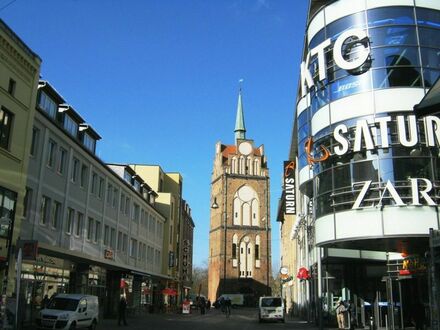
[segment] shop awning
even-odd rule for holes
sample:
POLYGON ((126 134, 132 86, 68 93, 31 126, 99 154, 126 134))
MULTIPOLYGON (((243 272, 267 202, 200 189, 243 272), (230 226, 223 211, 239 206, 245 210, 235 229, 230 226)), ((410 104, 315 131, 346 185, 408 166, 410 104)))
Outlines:
POLYGON ((162 294, 173 296, 176 296, 177 295, 177 291, 173 289, 169 288, 164 288, 166 289, 162 290, 162 294))
POLYGON ((420 103, 414 106, 414 111, 417 116, 424 116, 436 114, 440 114, 440 79, 437 80, 427 93, 423 98, 420 103))

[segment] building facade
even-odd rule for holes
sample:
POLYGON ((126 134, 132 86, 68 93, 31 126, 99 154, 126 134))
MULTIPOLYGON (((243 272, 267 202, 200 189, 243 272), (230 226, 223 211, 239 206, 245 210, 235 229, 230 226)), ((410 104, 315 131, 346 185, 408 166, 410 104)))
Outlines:
POLYGON ((14 264, 12 255, 12 247, 20 235, 20 228, 23 217, 23 209, 28 167, 28 157, 32 132, 32 127, 35 110, 35 106, 41 59, 20 40, 20 38, 0 19, 0 165, 0 272, 2 297, 10 296, 14 287, 14 264))
POLYGON ((23 261, 21 291, 25 313, 24 322, 31 322, 40 308, 42 298, 57 293, 86 293, 96 295, 100 298, 100 316, 114 316, 117 312, 120 295, 125 295, 130 308, 140 310, 152 305, 162 304, 162 283, 168 278, 162 271, 162 262, 165 216, 158 211, 155 200, 158 195, 128 166, 106 165, 95 155, 96 144, 101 137, 63 98, 47 81, 39 81, 36 110, 28 151, 29 162, 23 216, 20 235, 21 239, 38 243, 37 259, 23 261))
POLYGON ((214 302, 221 294, 230 293, 242 293, 245 297, 245 303, 252 305, 256 302, 259 296, 270 294, 271 262, 270 244, 271 240, 270 212, 269 201, 269 172, 263 146, 256 148, 253 140, 246 139, 241 93, 240 91, 238 103, 234 145, 224 145, 218 142, 216 148, 211 185, 210 242, 208 273, 208 298, 214 302))
POLYGON ((169 279, 167 283, 167 288, 175 291, 175 295, 167 297, 167 302, 175 307, 177 303, 182 301, 185 296, 191 288, 190 284, 192 271, 192 259, 193 233, 194 223, 192 220, 189 205, 184 201, 182 196, 183 184, 183 178, 179 173, 165 172, 159 165, 148 165, 136 164, 130 166, 158 193, 157 202, 158 210, 167 217, 164 229, 164 245, 163 266, 163 272, 168 275, 169 279), (186 267, 182 266, 183 258, 183 249, 185 249, 186 267))
POLYGON ((428 286, 426 253, 429 249, 429 228, 439 229, 438 203, 440 119, 434 116, 416 117, 412 110, 440 75, 440 3, 429 0, 407 0, 319 1, 311 0, 309 9, 296 111, 294 135, 291 159, 297 161, 299 193, 297 197, 298 214, 294 226, 294 238, 305 238, 305 245, 298 245, 297 263, 310 271, 311 277, 306 284, 308 292, 298 294, 299 309, 308 308, 307 315, 322 322, 335 322, 334 308, 338 298, 352 302, 353 322, 364 327, 371 316, 376 326, 403 327, 410 324, 415 309, 422 304, 426 315, 430 314, 430 297, 428 286))

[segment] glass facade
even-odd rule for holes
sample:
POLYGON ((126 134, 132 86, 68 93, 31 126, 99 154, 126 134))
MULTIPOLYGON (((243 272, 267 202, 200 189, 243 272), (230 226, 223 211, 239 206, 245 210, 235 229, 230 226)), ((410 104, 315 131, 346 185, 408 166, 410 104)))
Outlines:
MULTIPOLYGON (((345 97, 368 91, 399 87, 429 89, 440 75, 440 11, 431 9, 406 6, 395 6, 374 8, 343 17, 329 24, 315 34, 309 42, 309 51, 330 37, 332 44, 341 33, 354 28, 359 28, 367 32, 370 54, 366 62, 358 69, 350 71, 339 68, 333 61, 332 46, 326 48, 326 79, 319 82, 317 56, 310 58, 309 70, 316 84, 309 89, 310 105, 297 116, 298 140, 298 164, 299 170, 309 167, 314 171, 314 192, 316 212, 316 218, 332 213, 351 209, 362 187, 359 183, 371 180, 371 186, 364 198, 365 206, 377 204, 380 199, 381 205, 389 205, 396 202, 389 193, 385 194, 383 189, 388 180, 395 186, 404 203, 410 203, 412 196, 410 178, 425 178, 433 183, 432 196, 435 203, 440 203, 438 187, 440 184, 438 170, 439 147, 426 147, 424 124, 422 119, 417 120, 417 143, 405 148, 399 140, 397 116, 404 116, 406 128, 411 109, 404 109, 400 112, 384 113, 374 115, 376 109, 372 108, 370 116, 348 120, 328 126, 314 134, 312 155, 319 157, 322 153, 322 145, 332 153, 326 161, 308 165, 305 147, 308 137, 312 136, 311 127, 312 117, 324 106, 345 97), (370 150, 363 145, 360 151, 354 152, 353 147, 356 134, 356 126, 359 120, 367 120, 370 124, 382 116, 392 116, 387 125, 389 146, 382 147, 382 136, 377 123, 369 126, 374 144, 374 148, 370 150), (335 147, 342 145, 334 139, 334 128, 340 124, 344 124, 348 132, 343 134, 350 146, 344 155, 335 155, 335 147)), ((346 60, 357 52, 353 44, 366 43, 358 40, 351 41, 351 46, 344 43, 342 52, 346 60)), ((427 188, 422 181, 420 189, 427 188)))

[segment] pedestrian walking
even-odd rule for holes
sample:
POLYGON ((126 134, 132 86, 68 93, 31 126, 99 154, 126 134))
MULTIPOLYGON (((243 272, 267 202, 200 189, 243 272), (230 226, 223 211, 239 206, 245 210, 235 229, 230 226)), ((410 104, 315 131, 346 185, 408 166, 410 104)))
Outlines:
POLYGON ((206 302, 204 297, 202 296, 200 296, 199 299, 199 306, 201 314, 205 314, 206 302))
POLYGON ((42 300, 41 303, 41 309, 44 309, 48 307, 50 300, 47 294, 46 294, 42 300))
POLYGON ((345 305, 341 298, 340 300, 339 298, 338 305, 336 308, 336 311, 338 326, 339 329, 345 329, 346 319, 345 315, 346 317, 347 310, 345 305))
POLYGON ((207 312, 209 312, 211 308, 211 301, 208 299, 206 303, 206 308, 207 312))
POLYGON ((118 314, 118 326, 120 326, 122 321, 126 327, 128 325, 126 319, 126 314, 127 302, 125 296, 122 295, 119 303, 118 314))

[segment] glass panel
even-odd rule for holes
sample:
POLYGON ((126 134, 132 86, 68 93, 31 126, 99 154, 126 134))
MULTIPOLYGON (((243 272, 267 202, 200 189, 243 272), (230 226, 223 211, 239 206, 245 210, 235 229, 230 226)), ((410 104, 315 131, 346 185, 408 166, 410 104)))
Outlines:
POLYGON ((332 38, 333 40, 337 38, 340 34, 346 30, 357 28, 362 28, 366 26, 365 17, 365 12, 360 12, 358 13, 344 17, 332 23, 327 26, 327 38, 332 38))
POLYGON ((419 33, 420 45, 423 46, 429 46, 433 47, 440 48, 440 34, 438 30, 434 29, 427 28, 423 28, 419 27, 419 33))
POLYGON ((343 97, 364 91, 367 91, 371 89, 370 72, 365 73, 357 76, 355 75, 351 75, 344 78, 338 80, 330 85, 330 97, 332 101, 339 99, 343 97))
POLYGON ((435 10, 424 8, 416 8, 417 23, 420 25, 428 26, 429 27, 440 28, 440 12, 435 10))
POLYGON ((384 47, 382 48, 376 48, 371 50, 372 57, 373 61, 372 63, 374 68, 380 67, 397 66, 420 66, 420 61, 418 51, 416 47, 384 47))
POLYGON ((421 51, 422 62, 422 66, 431 68, 440 69, 440 49, 424 48, 423 47, 419 50, 421 51))
POLYGON ((389 27, 384 27, 369 29, 369 32, 371 47, 375 47, 385 45, 417 45, 417 40, 416 31, 415 27, 411 26, 387 26, 389 27))
POLYGON ((298 140, 303 140, 303 139, 308 137, 309 135, 309 125, 307 124, 305 125, 299 129, 298 134, 298 140))
POLYGON ((419 87, 423 84, 421 84, 420 68, 415 68, 395 67, 393 68, 372 70, 373 74, 373 88, 378 89, 392 87, 419 87))
POLYGON ((353 182, 361 182, 369 180, 373 180, 374 183, 378 180, 377 161, 362 161, 360 162, 356 162, 351 164, 351 170, 352 174, 351 175, 353 182))
POLYGON ((311 93, 311 106, 312 114, 316 113, 317 111, 318 110, 329 102, 328 89, 326 88, 314 88, 312 92, 311 93))
POLYGON ((328 192, 332 190, 332 170, 330 169, 318 175, 316 178, 317 194, 320 195, 326 192, 328 192))
POLYGON ((300 155, 298 161, 299 165, 299 169, 301 169, 307 166, 308 165, 306 156, 307 155, 304 154, 300 155))
POLYGON ((438 70, 433 70, 425 69, 423 70, 424 82, 425 88, 429 88, 433 86, 433 85, 439 77, 440 75, 440 71, 438 70))
POLYGON ((321 29, 311 40, 309 44, 309 49, 311 49, 315 47, 324 41, 324 29, 321 29))
POLYGON ((415 24, 414 16, 413 7, 387 7, 383 8, 379 8, 373 9, 367 11, 368 21, 368 26, 371 27, 386 25, 411 25, 415 24))
POLYGON ((298 117, 298 127, 302 127, 304 124, 308 123, 308 111, 306 110, 302 112, 298 117))
POLYGON ((332 208, 333 201, 330 195, 330 193, 327 193, 329 194, 322 195, 316 198, 316 216, 317 218, 333 212, 333 206, 332 208))
POLYGON ((379 160, 380 168, 379 175, 380 173, 380 179, 382 182, 386 182, 389 180, 394 183, 396 181, 408 181, 409 178, 425 178, 431 180, 433 179, 433 175, 431 165, 431 158, 407 157, 409 158, 393 158, 383 159, 379 160))
POLYGON ((336 190, 342 188, 351 187, 351 179, 350 166, 348 165, 343 165, 334 168, 334 177, 338 179, 334 181, 334 190, 336 190))

